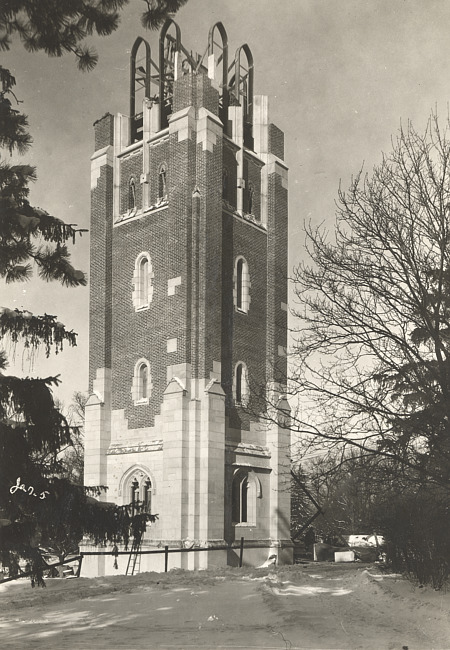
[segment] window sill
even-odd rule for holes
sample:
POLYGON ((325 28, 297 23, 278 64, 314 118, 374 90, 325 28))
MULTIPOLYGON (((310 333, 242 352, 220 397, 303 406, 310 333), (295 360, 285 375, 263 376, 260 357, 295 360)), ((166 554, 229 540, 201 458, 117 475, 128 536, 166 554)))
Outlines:
POLYGON ((137 406, 144 405, 148 405, 149 403, 149 398, 141 398, 143 399, 135 400, 134 401, 134 405, 137 406))
POLYGON ((146 305, 140 305, 142 306, 135 307, 135 311, 138 312, 149 310, 150 305, 148 304, 144 304, 146 305))
POLYGON ((241 522, 241 523, 232 522, 232 525, 237 528, 256 528, 256 523, 241 522))
POLYGON ((236 312, 241 314, 246 315, 248 314, 248 308, 247 310, 240 308, 236 306, 235 305, 235 310, 236 312))

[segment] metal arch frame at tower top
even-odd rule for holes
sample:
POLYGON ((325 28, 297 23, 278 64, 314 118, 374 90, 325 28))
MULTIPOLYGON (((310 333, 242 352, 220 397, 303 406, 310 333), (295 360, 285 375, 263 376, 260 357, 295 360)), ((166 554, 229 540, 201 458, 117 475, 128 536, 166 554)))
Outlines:
POLYGON ((225 127, 227 127, 228 117, 229 95, 228 86, 228 36, 222 22, 216 22, 210 29, 208 37, 208 56, 215 54, 214 47, 216 45, 221 49, 221 53, 218 58, 217 65, 219 65, 222 58, 222 77, 219 84, 221 97, 220 116, 222 122, 225 127), (219 33, 222 41, 221 45, 214 41, 214 33, 216 29, 219 33))
MULTIPOLYGON (((130 139, 133 143, 137 138, 137 133, 139 126, 137 118, 141 111, 136 114, 136 84, 138 80, 136 73, 136 55, 142 44, 145 48, 145 75, 139 78, 140 86, 144 87, 145 97, 150 97, 150 83, 151 77, 150 73, 151 65, 151 49, 149 43, 140 36, 135 41, 132 48, 130 56, 130 105, 129 112, 131 124, 131 130, 130 139)), ((140 121, 142 122, 142 117, 140 121)))
MULTIPOLYGON (((170 27, 174 25, 176 34, 174 41, 175 43, 174 53, 180 52, 181 46, 181 30, 178 24, 170 18, 168 18, 161 29, 159 40, 159 91, 160 113, 160 129, 162 130, 168 126, 168 117, 171 111, 169 106, 171 95, 166 91, 170 82, 172 83, 172 93, 173 91, 173 83, 175 76, 175 68, 173 71, 173 78, 169 81, 166 71, 166 67, 170 62, 166 58, 165 50, 166 40, 168 40, 168 32, 170 27)), ((175 67, 176 62, 172 63, 175 67)))
POLYGON ((234 92, 237 102, 242 105, 243 103, 243 94, 241 86, 247 81, 247 87, 245 95, 244 114, 244 145, 252 149, 253 147, 253 97, 254 75, 254 69, 253 56, 248 44, 242 44, 236 51, 234 65, 234 92), (242 52, 246 54, 247 66, 246 75, 242 77, 242 67, 241 58, 242 52))

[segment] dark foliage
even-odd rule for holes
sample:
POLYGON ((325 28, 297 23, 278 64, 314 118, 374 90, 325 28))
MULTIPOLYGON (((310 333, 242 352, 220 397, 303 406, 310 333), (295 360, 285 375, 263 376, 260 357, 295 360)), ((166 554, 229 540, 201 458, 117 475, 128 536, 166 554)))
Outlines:
POLYGON ((85 38, 94 34, 101 36, 109 35, 118 28, 119 21, 119 11, 127 4, 129 0, 42 0, 35 2, 28 0, 3 0, 0 9, 0 49, 8 50, 11 42, 11 38, 18 35, 29 52, 43 51, 50 56, 60 56, 69 52, 77 56, 79 70, 89 71, 97 64, 98 54, 84 43, 85 38))
MULTIPOLYGON (((55 546, 62 557, 88 535, 96 543, 128 543, 130 536, 141 536, 148 521, 155 521, 154 515, 102 502, 87 495, 83 487, 72 483, 68 474, 63 451, 74 446, 74 430, 53 399, 52 390, 59 382, 57 377, 20 379, 6 374, 6 354, 0 350, 0 554, 2 563, 13 573, 19 571, 19 561, 25 559, 32 572, 32 585, 43 585, 44 562, 38 549, 41 544, 55 546)), ((69 288, 87 284, 85 274, 71 265, 68 247, 83 231, 29 204, 29 184, 36 179, 35 167, 25 164, 10 164, 0 158, 0 277, 7 282, 21 282, 30 280, 34 268, 45 281, 58 281, 69 288)), ((0 6, 0 50, 8 50, 13 37, 18 36, 28 51, 43 51, 50 56, 60 56, 67 52, 75 54, 80 70, 91 70, 97 62, 97 53, 84 42, 91 35, 106 36, 118 27, 120 11, 129 0, 4 0, 0 6)), ((0 308, 0 334, 1 340, 23 345, 33 351, 43 346, 47 355, 61 350, 64 343, 76 346, 76 334, 69 330, 52 315, 34 315, 27 311, 0 308)), ((11 72, 0 65, 0 148, 23 155, 32 143, 26 115, 17 109, 19 101, 14 91, 16 81, 11 72)), ((148 2, 143 23, 153 28, 185 2, 148 2)))
MULTIPOLYGON (((379 539, 384 539, 383 550, 387 564, 391 570, 404 573, 413 581, 422 585, 429 584, 438 590, 445 585, 450 575, 450 510, 447 489, 424 480, 418 481, 415 473, 389 460, 363 455, 354 451, 339 455, 333 454, 315 458, 305 465, 301 473, 302 480, 307 486, 310 493, 320 504, 323 511, 313 522, 316 538, 329 543, 344 545, 346 535, 377 535, 379 539)), ((293 514, 293 522, 303 524, 309 515, 301 508, 293 514)))
POLYGON ((147 29, 159 29, 166 20, 168 16, 177 12, 182 6, 186 4, 188 0, 144 0, 147 6, 147 10, 143 12, 141 19, 142 25, 147 29))
POLYGON ((386 559, 393 570, 405 573, 416 582, 423 585, 430 584, 434 589, 441 589, 446 583, 450 575, 450 518, 448 493, 437 487, 419 486, 414 490, 409 485, 407 490, 386 491, 374 506, 373 519, 386 538, 386 559))

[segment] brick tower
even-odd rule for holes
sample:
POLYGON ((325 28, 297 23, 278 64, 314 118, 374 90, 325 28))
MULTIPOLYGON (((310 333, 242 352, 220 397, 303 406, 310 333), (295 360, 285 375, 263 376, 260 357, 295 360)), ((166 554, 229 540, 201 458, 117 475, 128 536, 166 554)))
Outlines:
MULTIPOLYGON (((253 95, 253 59, 248 45, 241 46, 229 66, 227 34, 221 22, 211 28, 205 57, 191 55, 182 45, 179 26, 169 19, 160 32, 158 58, 154 60, 148 43, 139 37, 131 50, 129 116, 105 114, 95 125, 95 152, 91 158, 90 395, 86 408, 85 485, 108 485, 104 500, 142 505, 160 517, 145 534, 144 547, 223 546, 243 537, 252 548, 245 551, 244 563, 258 565, 275 553, 280 563, 293 561, 289 527, 289 432, 285 425, 288 407, 282 392, 286 374, 287 305, 287 168, 283 161, 283 133, 268 120, 268 98, 253 95)), ((235 550, 172 554, 169 565, 191 568, 237 563, 235 550)), ((86 558, 84 569, 87 575, 114 573, 111 558, 86 558)), ((141 570, 161 569, 161 555, 142 555, 141 570)), ((119 571, 127 560, 119 556, 119 571)))

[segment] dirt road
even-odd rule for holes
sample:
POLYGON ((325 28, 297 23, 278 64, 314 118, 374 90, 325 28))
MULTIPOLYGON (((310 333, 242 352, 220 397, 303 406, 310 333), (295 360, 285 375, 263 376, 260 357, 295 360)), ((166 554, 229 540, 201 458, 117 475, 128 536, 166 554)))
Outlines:
POLYGON ((210 572, 191 573, 176 571, 165 574, 144 574, 133 577, 117 577, 93 579, 48 580, 46 589, 34 590, 24 581, 0 588, 0 648, 20 650, 29 647, 37 650, 118 649, 221 648, 265 648, 340 650, 366 649, 381 650, 450 650, 449 594, 416 588, 398 577, 382 576, 378 568, 357 565, 310 564, 305 566, 259 570, 231 569, 216 573, 210 572))

